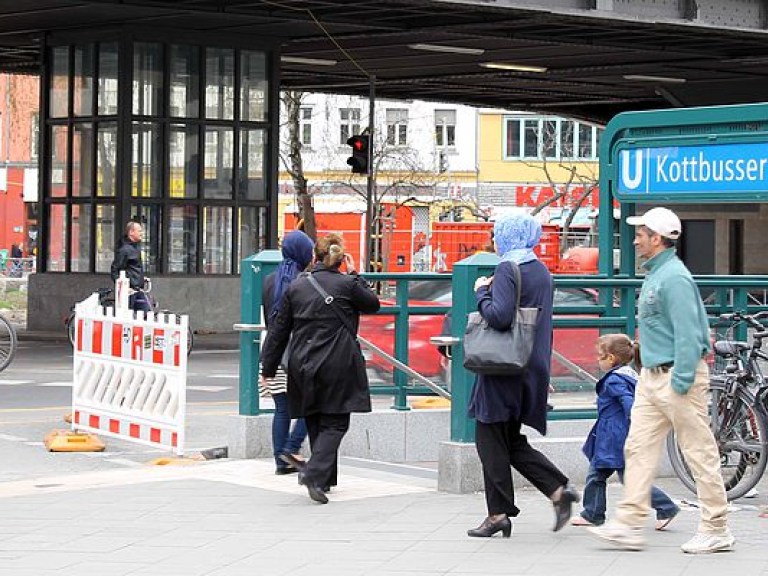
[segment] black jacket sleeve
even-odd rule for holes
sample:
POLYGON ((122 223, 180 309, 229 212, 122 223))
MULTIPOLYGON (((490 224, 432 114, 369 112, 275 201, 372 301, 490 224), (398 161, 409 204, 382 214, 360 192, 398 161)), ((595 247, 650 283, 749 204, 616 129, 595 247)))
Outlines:
POLYGON ((353 306, 363 314, 372 314, 378 312, 380 308, 380 302, 377 296, 368 286, 363 278, 355 274, 352 274, 353 282, 350 299, 353 306))
POLYGON ((111 267, 111 277, 114 282, 118 279, 120 271, 127 270, 128 264, 128 256, 123 244, 115 251, 115 255, 111 267))
POLYGON ((279 313, 276 318, 270 325, 261 353, 262 375, 266 378, 274 377, 280 364, 285 350, 288 344, 293 327, 293 313, 289 289, 284 296, 279 313))

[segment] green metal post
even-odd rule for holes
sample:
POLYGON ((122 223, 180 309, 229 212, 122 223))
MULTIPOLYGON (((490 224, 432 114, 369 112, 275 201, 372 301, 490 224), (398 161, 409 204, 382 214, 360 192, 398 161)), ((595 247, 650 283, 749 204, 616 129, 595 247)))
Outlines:
MULTIPOLYGON (((491 275, 499 259, 496 255, 485 253, 478 253, 454 264, 452 283, 451 335, 456 338, 463 339, 469 312, 476 311, 476 304, 473 290, 475 281, 480 275, 491 275)), ((460 342, 452 347, 451 382, 451 440, 457 442, 474 443, 475 428, 473 420, 466 414, 475 377, 463 367, 463 343, 460 342)))
MULTIPOLYGON (((733 287, 733 311, 748 312, 748 289, 745 287, 733 287)), ((745 323, 739 323, 734 330, 734 336, 736 340, 745 341, 747 340, 748 332, 748 325, 745 323)))
MULTIPOLYGON (((241 265, 241 324, 259 324, 261 320, 262 294, 262 283, 264 277, 274 271, 282 260, 282 256, 279 250, 266 250, 242 260, 241 265)), ((251 416, 259 414, 258 373, 260 358, 260 347, 261 333, 245 331, 240 334, 239 400, 239 415, 251 416)))
MULTIPOLYGON (((408 343, 409 321, 410 316, 407 312, 408 306, 408 282, 399 278, 396 283, 396 302, 399 312, 395 317, 395 330, 394 353, 395 358, 408 365, 408 343)), ((397 390, 394 399, 393 409, 406 411, 410 409, 408 402, 407 386, 408 382, 408 377, 402 371, 394 369, 394 384, 397 390)))

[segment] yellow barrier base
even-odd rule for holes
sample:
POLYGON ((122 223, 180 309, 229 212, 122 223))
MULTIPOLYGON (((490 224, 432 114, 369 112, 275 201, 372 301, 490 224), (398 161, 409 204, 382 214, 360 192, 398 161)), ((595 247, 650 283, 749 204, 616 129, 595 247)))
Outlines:
POLYGON ((418 400, 411 403, 411 407, 414 409, 425 409, 446 408, 450 408, 451 404, 450 400, 440 397, 431 397, 418 400))
POLYGON ((53 430, 45 436, 44 443, 48 451, 53 452, 97 452, 105 450, 105 445, 95 434, 80 432, 74 432, 70 430, 53 430))
POLYGON ((205 459, 201 457, 180 458, 162 457, 150 461, 146 464, 150 465, 165 466, 187 465, 194 464, 205 459))

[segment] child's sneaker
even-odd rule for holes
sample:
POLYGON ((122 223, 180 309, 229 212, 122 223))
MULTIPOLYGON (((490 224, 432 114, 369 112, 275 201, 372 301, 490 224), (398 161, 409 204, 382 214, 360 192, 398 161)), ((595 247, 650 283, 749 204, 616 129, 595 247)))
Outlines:
POLYGON ((731 551, 735 543, 735 539, 727 527, 724 532, 719 534, 715 534, 699 532, 692 538, 681 546, 681 550, 686 553, 693 554, 702 554, 726 551, 731 551))
POLYGON ((642 550, 645 546, 645 541, 642 527, 631 527, 614 520, 611 520, 600 526, 588 527, 587 531, 598 538, 624 550, 642 550))

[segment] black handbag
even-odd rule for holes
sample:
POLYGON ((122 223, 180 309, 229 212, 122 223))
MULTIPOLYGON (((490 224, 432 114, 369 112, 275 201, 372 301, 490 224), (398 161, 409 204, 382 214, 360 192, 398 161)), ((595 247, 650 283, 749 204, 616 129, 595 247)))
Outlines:
POLYGON ((525 371, 529 361, 535 340, 539 308, 520 308, 522 285, 519 267, 512 263, 516 293, 516 313, 511 328, 503 331, 497 330, 488 325, 479 312, 470 313, 463 341, 464 357, 464 367, 477 374, 486 375, 519 375, 525 371))

